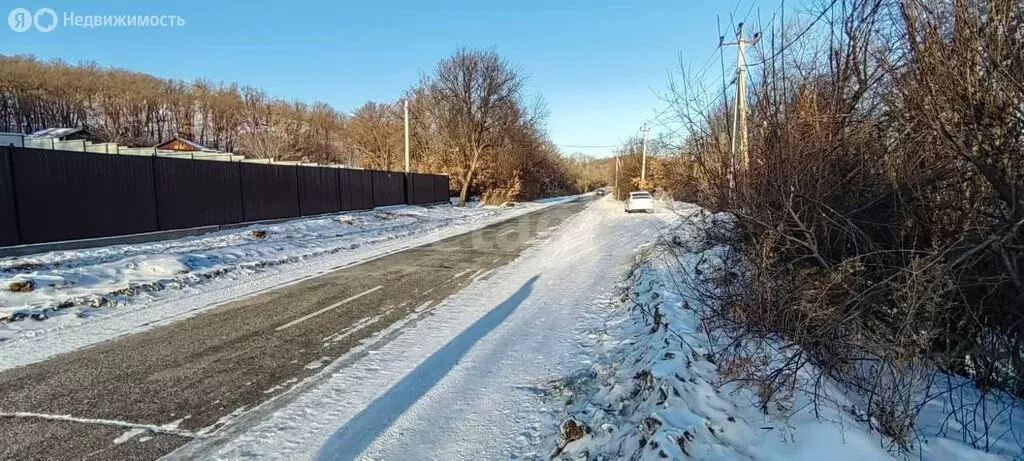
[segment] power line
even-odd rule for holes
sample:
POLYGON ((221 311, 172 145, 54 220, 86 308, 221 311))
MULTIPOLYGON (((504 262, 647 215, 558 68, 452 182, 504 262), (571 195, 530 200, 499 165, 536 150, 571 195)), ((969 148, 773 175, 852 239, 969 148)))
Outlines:
MULTIPOLYGON (((631 144, 627 142, 614 145, 587 145, 565 144, 553 144, 555 147, 571 149, 616 149, 629 146, 631 144)), ((721 28, 719 19, 720 42, 718 48, 722 67, 723 95, 727 93, 729 88, 736 83, 735 79, 728 83, 725 80, 725 75, 724 54, 722 50, 722 45, 724 41, 724 36, 721 36, 721 28)), ((692 76, 702 80, 712 63, 714 58, 714 52, 708 58, 698 69, 692 76)), ((669 105, 644 122, 645 129, 640 130, 646 133, 648 123, 657 123, 665 125, 659 121, 662 116, 674 108, 669 105)), ((734 10, 730 17, 734 17, 742 4, 742 0, 738 0, 734 10)), ((670 127, 668 136, 678 135, 682 128, 672 129, 670 127)), ((752 3, 744 18, 745 21, 753 11, 757 3, 752 3)), ((727 112, 729 104, 727 96, 725 102, 727 112)))
POLYGON ((659 119, 668 112, 674 108, 670 105, 660 111, 656 114, 645 121, 644 123, 652 123, 659 122, 659 119))
MULTIPOLYGON (((783 44, 781 48, 774 52, 772 56, 756 64, 742 63, 743 69, 737 72, 741 72, 753 65, 761 65, 781 55, 800 40, 837 4, 839 0, 832 0, 830 4, 814 18, 809 25, 787 43, 783 44)), ((720 38, 720 43, 718 48, 720 61, 722 81, 722 94, 724 101, 726 113, 730 112, 730 104, 728 93, 730 88, 737 84, 736 76, 730 81, 726 80, 726 68, 724 60, 724 38, 721 27, 721 20, 719 16, 718 23, 720 38)), ((709 70, 714 58, 713 52, 691 76, 702 80, 709 70)), ((617 145, 568 145, 556 144, 557 147, 570 148, 602 148, 606 149, 626 147, 629 143, 625 142, 617 145)), ((670 104, 649 119, 645 123, 658 123, 664 126, 665 122, 661 121, 662 116, 675 108, 670 104)), ((730 17, 730 22, 733 24, 741 7, 743 0, 738 0, 730 17)), ((752 2, 742 21, 740 27, 748 20, 756 7, 756 2, 752 2)), ((674 129, 666 126, 668 136, 677 136, 684 127, 674 129)), ((781 12, 784 16, 784 1, 773 15, 773 19, 781 12)), ((708 107, 714 106, 713 101, 708 107)), ((758 9, 758 19, 761 13, 758 9)))
POLYGON ((749 18, 750 14, 753 12, 755 5, 756 7, 756 2, 752 2, 750 8, 746 14, 744 18, 740 23, 741 24, 745 24, 749 18))
POLYGON ((786 51, 786 49, 793 45, 797 42, 819 22, 836 4, 839 0, 832 0, 832 2, 822 11, 819 14, 809 25, 787 44, 783 44, 783 46, 769 57, 753 65, 762 65, 774 59, 786 51))
POLYGON ((714 53, 711 53, 709 57, 699 69, 699 70, 691 75, 698 80, 703 80, 706 72, 710 69, 710 65, 713 63, 714 53))
MULTIPOLYGON (((723 95, 727 94, 730 89, 738 82, 735 75, 727 84, 723 75, 723 95)), ((685 125, 677 128, 668 128, 669 132, 662 132, 662 136, 679 136, 681 131, 687 128, 685 125)), ((719 100, 712 99, 699 111, 702 113, 709 113, 715 105, 719 103, 719 100)), ((725 96, 725 103, 726 113, 729 113, 729 107, 728 97, 725 96)), ((662 111, 662 113, 666 112, 672 107, 669 107, 662 111)), ((663 123, 662 126, 667 125, 663 123)))
POLYGON ((732 13, 730 13, 730 25, 733 26, 735 25, 735 17, 742 3, 742 0, 738 0, 734 9, 732 13))

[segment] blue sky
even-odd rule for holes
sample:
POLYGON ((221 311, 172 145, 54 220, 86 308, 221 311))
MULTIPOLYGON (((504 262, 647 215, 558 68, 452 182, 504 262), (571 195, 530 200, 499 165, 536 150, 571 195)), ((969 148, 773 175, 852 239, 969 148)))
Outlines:
MULTIPOLYGON (((104 66, 122 67, 167 78, 193 79, 200 77, 258 87, 277 97, 307 101, 322 100, 345 112, 356 108, 368 100, 393 100, 458 47, 492 48, 523 69, 530 91, 542 94, 550 110, 548 126, 553 141, 561 145, 618 145, 665 106, 654 93, 665 88, 668 71, 677 67, 681 54, 683 61, 697 67, 718 51, 716 14, 721 14, 724 25, 735 10, 737 21, 749 13, 767 18, 778 6, 778 1, 615 1, 555 0, 481 1, 280 1, 231 4, 217 0, 158 2, 116 0, 99 2, 71 1, 19 2, 10 7, 55 9, 59 18, 70 11, 78 15, 176 15, 185 18, 185 27, 81 28, 59 26, 51 32, 0 30, 0 54, 29 54, 72 62, 95 61, 104 66)), ((609 155, 610 148, 564 149, 599 156, 609 155)))

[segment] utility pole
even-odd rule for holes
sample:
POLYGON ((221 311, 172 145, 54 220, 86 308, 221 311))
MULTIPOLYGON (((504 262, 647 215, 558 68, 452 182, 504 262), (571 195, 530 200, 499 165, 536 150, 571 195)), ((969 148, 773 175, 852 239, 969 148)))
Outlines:
POLYGON ((745 49, 746 45, 755 45, 761 38, 760 33, 755 33, 751 40, 744 39, 743 32, 743 23, 739 23, 737 33, 737 41, 733 43, 724 43, 724 37, 720 38, 720 46, 727 46, 736 45, 738 49, 737 58, 737 100, 734 108, 732 134, 732 162, 734 170, 738 155, 741 169, 746 170, 749 165, 747 118, 746 83, 746 70, 745 49))
POLYGON ((404 100, 404 148, 405 170, 406 174, 410 172, 410 160, 409 137, 409 122, 408 99, 404 100))
POLYGON ((615 156, 615 170, 614 189, 615 199, 618 200, 619 198, 619 179, 620 159, 618 153, 615 156))
POLYGON ((645 183, 646 181, 646 165, 647 145, 649 128, 646 122, 641 129, 643 133, 642 152, 642 164, 641 179, 642 187, 646 187, 645 183))

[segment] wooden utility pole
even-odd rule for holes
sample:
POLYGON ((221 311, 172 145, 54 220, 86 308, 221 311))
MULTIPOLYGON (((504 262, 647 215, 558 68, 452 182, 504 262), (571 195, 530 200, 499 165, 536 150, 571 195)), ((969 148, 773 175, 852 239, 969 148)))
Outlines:
POLYGON ((410 172, 410 159, 409 136, 409 121, 408 98, 404 102, 404 150, 405 170, 406 174, 410 172))
POLYGON ((734 45, 738 46, 737 61, 737 99, 734 108, 732 134, 731 162, 734 169, 738 156, 741 170, 746 170, 749 165, 747 118, 746 83, 746 72, 745 49, 746 45, 755 45, 761 38, 760 33, 756 33, 751 40, 744 39, 743 32, 743 23, 739 23, 737 34, 737 41, 733 43, 724 43, 724 38, 721 38, 721 46, 730 46, 734 45))
POLYGON ((642 152, 642 164, 641 179, 642 187, 646 188, 646 165, 647 145, 649 128, 646 122, 641 129, 643 133, 642 152))

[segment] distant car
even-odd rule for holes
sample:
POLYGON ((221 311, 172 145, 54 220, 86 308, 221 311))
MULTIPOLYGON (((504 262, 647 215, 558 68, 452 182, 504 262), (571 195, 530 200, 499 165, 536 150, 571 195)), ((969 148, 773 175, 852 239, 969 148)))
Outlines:
POLYGON ((630 213, 637 211, 654 212, 654 207, 653 198, 649 192, 641 191, 636 192, 631 192, 628 199, 626 200, 625 209, 626 213, 630 213))
POLYGON ((596 191, 596 195, 599 196, 603 196, 607 194, 607 191, 603 189, 597 189, 596 191))

